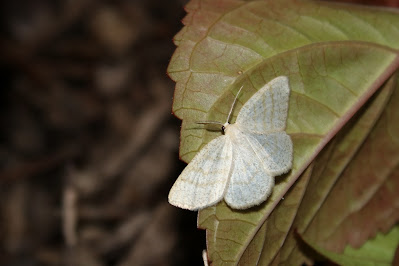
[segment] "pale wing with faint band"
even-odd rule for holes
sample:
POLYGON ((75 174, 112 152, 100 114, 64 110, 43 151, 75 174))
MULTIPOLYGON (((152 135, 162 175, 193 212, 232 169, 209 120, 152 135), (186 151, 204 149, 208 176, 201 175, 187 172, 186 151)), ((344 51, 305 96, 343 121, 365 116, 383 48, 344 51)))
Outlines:
POLYGON ((266 170, 268 167, 267 162, 263 162, 261 157, 259 155, 253 148, 255 139, 247 137, 245 134, 237 132, 232 138, 234 160, 229 182, 224 199, 229 206, 236 209, 245 209, 262 203, 271 194, 274 184, 274 176, 270 175, 266 170))
POLYGON ((286 127, 287 114, 288 110, 288 104, 290 91, 288 78, 284 76, 281 76, 274 79, 265 85, 248 100, 241 109, 237 117, 236 122, 243 130, 251 132, 264 133, 280 131, 284 131, 286 127))
POLYGON ((168 197, 170 204, 184 209, 193 210, 201 209, 215 204, 221 200, 225 193, 231 168, 233 158, 232 151, 232 146, 231 139, 224 135, 216 138, 202 148, 182 172, 171 189, 168 197))
POLYGON ((275 132, 266 134, 261 134, 249 133, 245 132, 245 136, 250 141, 248 141, 252 148, 260 158, 263 162, 265 171, 270 175, 275 176, 283 174, 287 172, 291 169, 292 165, 293 153, 293 145, 290 136, 284 131, 279 132, 275 132))

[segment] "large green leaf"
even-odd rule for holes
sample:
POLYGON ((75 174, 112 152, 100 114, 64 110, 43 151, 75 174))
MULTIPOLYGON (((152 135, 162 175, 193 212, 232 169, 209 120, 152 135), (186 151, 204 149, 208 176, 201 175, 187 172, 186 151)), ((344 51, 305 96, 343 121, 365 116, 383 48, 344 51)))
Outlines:
POLYGON ((391 191, 398 188, 399 140, 399 120, 397 79, 395 73, 399 64, 399 15, 397 11, 312 1, 276 0, 272 1, 198 0, 187 4, 188 15, 183 21, 186 26, 174 37, 177 48, 167 72, 177 82, 173 107, 174 114, 183 120, 181 134, 180 157, 188 163, 201 148, 221 132, 209 131, 197 125, 195 121, 225 121, 234 96, 232 92, 245 85, 234 112, 235 117, 242 105, 260 88, 276 76, 285 75, 290 78, 291 90, 287 128, 294 144, 294 163, 291 173, 276 178, 276 185, 270 198, 260 206, 243 211, 232 210, 222 202, 199 213, 198 226, 207 230, 208 254, 214 265, 251 265, 258 261, 265 265, 272 262, 293 265, 313 258, 300 249, 293 232, 297 230, 312 241, 330 250, 342 251, 347 243, 358 246, 379 230, 388 230, 398 219, 398 194, 391 191))
MULTIPOLYGON (((395 85, 395 80, 391 79, 373 98, 370 102, 357 113, 319 155, 315 162, 316 167, 295 219, 293 227, 315 242, 317 237, 322 246, 329 245, 335 245, 335 251, 341 251, 347 242, 358 246, 371 235, 374 235, 377 228, 389 228, 398 218, 399 213, 395 210, 399 204, 399 199, 396 194, 399 190, 398 173, 394 173, 380 177, 386 181, 378 180, 373 180, 373 171, 366 173, 362 172, 370 165, 368 157, 372 155, 372 151, 361 151, 371 143, 376 143, 372 138, 376 131, 383 131, 387 128, 380 123, 387 123, 382 118, 388 113, 395 109, 394 103, 398 101, 399 91, 395 85), (338 228, 344 228, 340 222, 345 219, 351 224, 349 232, 339 232, 338 228), (352 188, 363 190, 369 196, 364 198, 352 188), (325 236, 331 236, 336 238, 334 241, 325 236), (367 189, 371 189, 374 193, 367 193, 367 189), (389 98, 389 105, 385 104, 389 98), (351 172, 351 168, 357 171, 351 172), (330 233, 337 230, 335 234, 330 233)), ((286 243, 279 254, 279 260, 287 264, 293 263, 305 257, 296 243, 291 229, 286 243)), ((388 145, 381 146, 376 150, 377 154, 381 151, 396 150, 390 159, 397 160, 399 153, 398 143, 390 143, 386 135, 381 137, 386 140, 388 145)), ((399 117, 392 116, 390 124, 395 126, 395 122, 399 117)), ((388 166, 386 169, 396 170, 388 166)))

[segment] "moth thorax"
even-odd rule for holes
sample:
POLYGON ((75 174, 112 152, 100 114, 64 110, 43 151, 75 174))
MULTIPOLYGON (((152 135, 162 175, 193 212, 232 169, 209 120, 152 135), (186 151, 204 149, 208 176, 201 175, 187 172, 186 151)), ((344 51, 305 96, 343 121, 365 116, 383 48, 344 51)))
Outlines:
POLYGON ((222 126, 223 133, 226 135, 234 135, 238 129, 235 125, 236 124, 232 124, 226 123, 222 126))

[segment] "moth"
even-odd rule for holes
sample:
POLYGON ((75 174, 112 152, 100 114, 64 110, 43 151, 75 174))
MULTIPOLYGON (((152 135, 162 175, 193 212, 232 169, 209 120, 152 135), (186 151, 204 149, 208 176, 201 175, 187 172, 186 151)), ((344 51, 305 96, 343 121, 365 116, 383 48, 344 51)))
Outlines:
POLYGON ((212 123, 220 125, 222 135, 214 139, 202 148, 182 172, 171 189, 168 198, 170 204, 188 210, 199 210, 215 204, 223 199, 232 209, 246 209, 262 203, 268 198, 274 188, 274 177, 288 172, 292 168, 293 154, 293 145, 290 136, 285 132, 288 109, 290 89, 288 77, 284 76, 279 76, 263 86, 245 103, 239 112, 234 124, 229 123, 239 92, 237 93, 225 123, 217 122, 198 122, 204 124, 212 123))

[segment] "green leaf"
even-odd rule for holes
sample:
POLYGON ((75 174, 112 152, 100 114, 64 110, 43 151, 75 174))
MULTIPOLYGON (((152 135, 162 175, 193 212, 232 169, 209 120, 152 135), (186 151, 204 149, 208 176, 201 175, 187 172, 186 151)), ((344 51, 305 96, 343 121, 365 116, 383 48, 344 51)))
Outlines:
MULTIPOLYGON (((316 166, 297 214, 293 227, 305 236, 319 243, 324 247, 341 252, 347 242, 359 247, 369 236, 375 235, 376 229, 381 228, 387 231, 398 219, 398 212, 394 210, 399 201, 397 194, 399 190, 398 168, 397 163, 399 154, 398 145, 393 142, 389 142, 390 138, 384 133, 387 128, 386 124, 394 126, 399 114, 393 115, 397 109, 395 105, 399 100, 399 91, 395 84, 395 79, 391 79, 371 100, 347 124, 319 155, 315 162, 316 166), (382 170, 389 169, 394 171, 387 175, 381 175, 379 179, 375 179, 374 173, 384 173, 376 169, 369 169, 374 166, 369 160, 383 162, 377 157, 381 155, 381 151, 392 151, 391 159, 384 161, 392 165, 381 165, 382 170), (378 144, 375 137, 376 132, 381 135, 376 139, 384 140, 385 144, 378 144), (370 149, 370 145, 379 145, 378 149, 370 149), (384 120, 389 115, 390 123, 384 120), (357 194, 355 189, 360 190, 357 194), (389 100, 388 105, 384 104, 389 100)), ((289 264, 306 257, 294 240, 292 229, 281 252, 280 260, 289 264)), ((398 136, 399 132, 396 128, 392 136, 398 136)))
POLYGON ((324 256, 334 262, 340 265, 354 266, 358 265, 371 266, 387 266, 392 265, 396 249, 399 244, 399 226, 395 226, 385 235, 381 233, 377 234, 375 238, 369 240, 365 243, 358 249, 355 249, 351 247, 346 247, 342 254, 338 254, 324 249, 312 243, 305 240, 311 247, 324 256))
POLYGON ((189 2, 186 8, 188 13, 183 22, 185 26, 174 38, 177 48, 168 67, 168 73, 176 83, 173 111, 182 120, 180 157, 188 163, 204 145, 221 133, 216 131, 209 131, 197 125, 196 121, 225 121, 234 96, 232 92, 244 87, 234 111, 234 118, 244 103, 261 87, 275 77, 282 75, 289 76, 292 91, 290 97, 287 130, 294 142, 294 158, 292 172, 276 178, 276 185, 270 198, 260 206, 243 211, 231 210, 224 202, 199 212, 198 226, 207 230, 208 254, 214 265, 250 265, 256 262, 293 265, 314 259, 299 247, 294 234, 295 230, 326 249, 340 251, 348 244, 359 246, 381 229, 388 230, 399 218, 397 209, 399 181, 399 112, 397 107, 399 103, 396 71, 399 65, 399 13, 391 9, 371 8, 312 1, 277 0, 259 1, 213 0, 198 0, 189 2))

